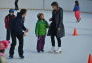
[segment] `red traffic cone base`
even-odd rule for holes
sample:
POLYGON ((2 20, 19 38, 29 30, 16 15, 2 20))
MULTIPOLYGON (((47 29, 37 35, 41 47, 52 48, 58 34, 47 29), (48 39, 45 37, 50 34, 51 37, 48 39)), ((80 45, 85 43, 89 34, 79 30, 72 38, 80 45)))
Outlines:
POLYGON ((78 36, 79 35, 77 29, 75 27, 72 35, 74 36, 78 36))
POLYGON ((90 54, 89 53, 88 63, 92 63, 92 55, 90 54))

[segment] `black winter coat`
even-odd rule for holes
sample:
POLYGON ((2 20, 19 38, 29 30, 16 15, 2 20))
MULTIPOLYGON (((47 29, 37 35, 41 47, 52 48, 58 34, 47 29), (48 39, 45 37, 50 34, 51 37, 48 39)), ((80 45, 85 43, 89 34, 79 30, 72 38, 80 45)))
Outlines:
POLYGON ((23 17, 19 14, 21 13, 18 13, 16 18, 11 22, 11 30, 16 33, 20 35, 25 33, 23 31, 27 30, 26 29, 24 25, 24 18, 21 18, 23 17))
POLYGON ((49 28, 48 32, 48 36, 58 36, 56 37, 61 38, 65 36, 65 31, 63 21, 63 9, 61 8, 60 7, 58 11, 53 10, 52 15, 51 21, 52 21, 49 28), (58 29, 59 27, 59 31, 58 29))

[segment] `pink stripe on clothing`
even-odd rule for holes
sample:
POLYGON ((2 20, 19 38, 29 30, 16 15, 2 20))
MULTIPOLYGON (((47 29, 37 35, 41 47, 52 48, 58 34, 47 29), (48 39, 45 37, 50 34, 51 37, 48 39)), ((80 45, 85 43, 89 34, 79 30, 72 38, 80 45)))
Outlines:
POLYGON ((81 18, 80 15, 80 11, 75 11, 75 15, 76 19, 80 19, 81 18))
POLYGON ((5 54, 4 53, 0 53, 0 56, 5 56, 5 54))

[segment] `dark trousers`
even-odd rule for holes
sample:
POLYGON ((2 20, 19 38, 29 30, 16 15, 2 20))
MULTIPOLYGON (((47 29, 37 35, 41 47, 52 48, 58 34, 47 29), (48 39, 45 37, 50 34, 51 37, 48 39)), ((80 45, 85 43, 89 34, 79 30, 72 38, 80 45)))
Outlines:
POLYGON ((6 40, 10 40, 11 32, 11 30, 9 29, 7 29, 6 36, 6 40))
POLYGON ((24 43, 23 39, 23 35, 15 34, 13 31, 11 34, 12 38, 12 42, 9 54, 11 55, 9 56, 13 56, 14 55, 14 51, 16 44, 16 39, 17 37, 19 41, 19 45, 18 50, 19 56, 23 56, 23 43, 24 43))
POLYGON ((51 37, 52 46, 55 47, 55 37, 57 38, 58 43, 58 47, 61 47, 61 39, 56 36, 52 36, 51 37))
POLYGON ((43 51, 44 51, 45 40, 45 36, 39 36, 37 42, 37 50, 38 52, 43 51))
POLYGON ((18 0, 15 0, 15 10, 19 10, 18 4, 18 0))

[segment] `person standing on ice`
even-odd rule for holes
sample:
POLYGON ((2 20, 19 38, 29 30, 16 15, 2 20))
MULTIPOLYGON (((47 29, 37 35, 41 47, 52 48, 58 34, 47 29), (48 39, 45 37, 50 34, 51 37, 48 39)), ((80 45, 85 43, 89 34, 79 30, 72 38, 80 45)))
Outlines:
POLYGON ((5 18, 4 22, 5 22, 6 34, 6 40, 10 40, 11 32, 11 21, 15 18, 14 11, 15 10, 11 9, 10 8, 9 13, 5 18))
POLYGON ((26 15, 27 10, 25 9, 21 9, 21 10, 17 15, 17 16, 12 22, 11 29, 12 43, 10 48, 9 55, 10 55, 9 58, 12 59, 14 54, 14 50, 16 45, 16 39, 17 37, 19 41, 18 54, 19 52, 19 56, 22 60, 24 57, 23 53, 24 53, 23 49, 24 39, 23 39, 25 34, 28 32, 28 29, 25 28, 24 23, 24 19, 26 15))
POLYGON ((42 13, 40 13, 37 15, 38 19, 38 20, 36 24, 35 33, 38 39, 37 42, 37 51, 38 53, 43 52, 44 52, 45 39, 46 34, 48 26, 48 24, 46 20, 44 18, 44 14, 42 13))
POLYGON ((63 21, 63 9, 60 7, 59 6, 57 2, 53 2, 51 5, 53 9, 52 14, 52 18, 50 19, 51 23, 48 31, 48 36, 51 36, 51 40, 52 44, 51 52, 57 52, 57 53, 61 52, 61 38, 65 36, 65 33, 63 21), (58 44, 58 48, 59 49, 55 50, 55 36, 57 38, 58 44))
POLYGON ((19 0, 15 0, 15 10, 19 10, 18 3, 19 0))
POLYGON ((75 1, 75 5, 73 10, 75 14, 75 19, 76 17, 77 22, 80 22, 81 18, 80 15, 80 11, 79 2, 77 1, 75 1))

